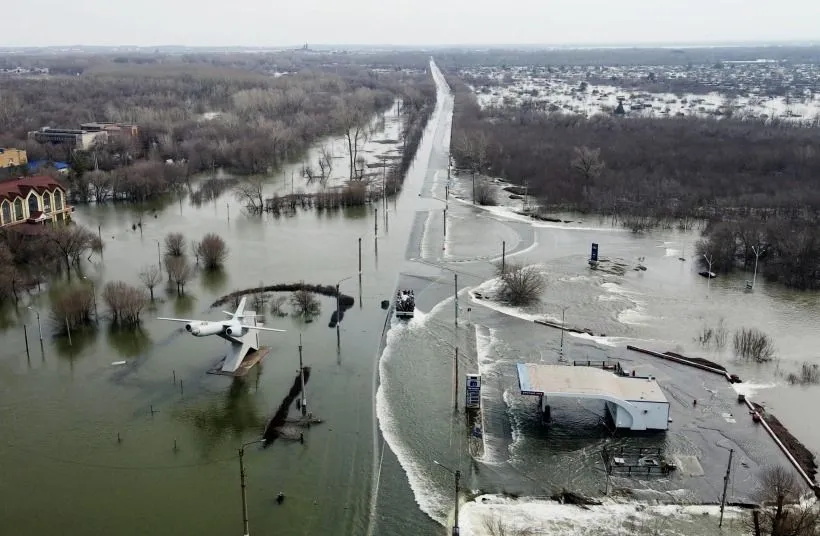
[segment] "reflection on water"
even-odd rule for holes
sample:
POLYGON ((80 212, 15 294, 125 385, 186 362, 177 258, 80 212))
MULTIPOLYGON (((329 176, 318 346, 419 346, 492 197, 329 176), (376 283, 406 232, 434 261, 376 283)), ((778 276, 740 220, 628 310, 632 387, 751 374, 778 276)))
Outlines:
POLYGON ((264 417, 260 416, 256 409, 250 387, 258 379, 262 372, 262 364, 255 366, 256 372, 251 372, 251 377, 245 378, 234 378, 229 389, 224 397, 213 401, 202 407, 187 408, 179 412, 177 417, 181 420, 191 423, 197 431, 201 437, 200 444, 206 452, 210 451, 222 441, 227 438, 241 439, 248 433, 253 432, 258 435, 264 427, 264 417))
POLYGON ((221 269, 205 270, 200 271, 200 279, 202 287, 207 290, 215 293, 223 290, 228 279, 225 270, 220 268, 221 269))
POLYGON ((72 329, 70 337, 62 334, 54 338, 54 347, 58 355, 64 358, 68 358, 73 366, 74 359, 82 354, 97 341, 98 330, 95 324, 91 324, 80 329, 72 329))
POLYGON ((153 343, 147 332, 138 326, 135 328, 125 327, 121 327, 111 324, 107 331, 107 341, 109 346, 123 357, 137 357, 143 354, 153 343))
MULTIPOLYGON (((182 316, 187 315, 193 311, 197 298, 187 293, 180 296, 172 296, 174 314, 182 316)), ((173 294, 176 294, 175 289, 173 294)))

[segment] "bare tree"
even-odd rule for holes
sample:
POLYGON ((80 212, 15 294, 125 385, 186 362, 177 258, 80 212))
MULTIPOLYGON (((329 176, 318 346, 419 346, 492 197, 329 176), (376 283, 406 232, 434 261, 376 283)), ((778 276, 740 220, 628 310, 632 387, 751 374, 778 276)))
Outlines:
POLYGON ((178 257, 183 256, 185 252, 185 237, 180 233, 168 233, 165 238, 165 251, 167 256, 178 257))
POLYGON ((331 176, 333 167, 333 157, 331 151, 326 146, 322 146, 320 150, 320 155, 317 162, 321 172, 321 179, 323 186, 331 176))
POLYGON ((184 295, 184 285, 192 278, 194 271, 187 259, 183 256, 173 256, 167 255, 165 261, 166 268, 169 276, 169 280, 176 284, 178 295, 184 295))
POLYGON ((263 188, 264 183, 261 177, 252 177, 243 182, 238 183, 234 189, 235 196, 244 206, 250 212, 256 214, 262 213, 264 206, 263 188))
POLYGON ((110 281, 104 287, 102 293, 102 298, 112 314, 114 324, 121 325, 135 325, 139 323, 140 319, 140 314, 147 304, 148 299, 144 291, 121 281, 110 281))
POLYGON ((312 166, 308 164, 303 164, 301 170, 301 175, 306 179, 308 184, 312 184, 318 177, 315 172, 312 166))
POLYGON ((512 263, 506 263, 504 271, 499 270, 501 282, 500 299, 510 305, 517 306, 523 306, 530 305, 540 300, 543 291, 545 287, 545 281, 540 271, 534 266, 524 266, 512 263))
POLYGON ((292 292, 290 299, 290 301, 296 316, 301 316, 309 318, 319 313, 320 309, 320 303, 313 293, 304 289, 303 289, 292 292))
POLYGON ((90 186, 92 196, 97 204, 101 204, 108 200, 111 194, 111 184, 112 186, 111 176, 108 172, 97 170, 88 173, 88 182, 90 186))
POLYGON ((211 270, 219 268, 223 265, 225 258, 227 257, 228 251, 225 241, 218 235, 213 233, 209 233, 203 237, 202 241, 199 243, 197 257, 201 257, 205 268, 211 270))
POLYGON ((77 264, 83 252, 91 249, 95 242, 96 236, 85 228, 77 225, 62 225, 53 227, 46 235, 48 239, 56 248, 65 264, 68 276, 70 277, 72 263, 77 264))
POLYGON ((148 288, 150 295, 150 299, 153 303, 154 299, 153 289, 161 282, 162 276, 160 267, 156 265, 146 265, 140 272, 139 277, 142 283, 148 288))
POLYGON ((283 311, 283 307, 287 299, 285 296, 278 296, 270 300, 270 305, 271 313, 278 317, 287 316, 287 312, 283 311))
POLYGON ((61 330, 68 324, 71 328, 76 328, 87 324, 91 322, 91 315, 93 308, 94 298, 93 289, 88 285, 78 284, 74 284, 67 287, 62 288, 56 291, 53 296, 51 302, 51 316, 57 328, 61 330))
POLYGON ((584 187, 587 191, 595 178, 600 174, 604 167, 604 164, 600 157, 600 149, 592 149, 586 146, 574 147, 574 156, 570 163, 571 168, 580 175, 584 183, 584 187))
MULTIPOLYGON (((759 511, 759 534, 764 534, 768 536, 817 536, 820 532, 820 514, 815 501, 801 501, 801 486, 791 469, 781 466, 766 467, 762 472, 760 485, 757 497, 761 504, 759 511)), ((747 519, 748 527, 756 531, 753 519, 747 519)))
POLYGON ((366 103, 366 97, 357 91, 357 94, 346 100, 343 106, 336 111, 335 118, 337 123, 344 133, 347 142, 348 148, 350 179, 356 179, 356 174, 355 164, 359 154, 360 148, 366 143, 368 135, 368 123, 370 116, 369 111, 370 107, 366 103))

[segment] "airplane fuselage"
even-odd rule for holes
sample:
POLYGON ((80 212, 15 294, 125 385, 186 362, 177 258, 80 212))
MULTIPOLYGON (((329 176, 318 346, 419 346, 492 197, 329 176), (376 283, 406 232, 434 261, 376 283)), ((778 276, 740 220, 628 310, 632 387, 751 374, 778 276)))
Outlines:
POLYGON ((194 321, 186 324, 185 329, 194 336, 201 337, 213 335, 225 335, 231 337, 239 337, 243 336, 246 330, 239 321, 218 322, 208 321, 194 321))

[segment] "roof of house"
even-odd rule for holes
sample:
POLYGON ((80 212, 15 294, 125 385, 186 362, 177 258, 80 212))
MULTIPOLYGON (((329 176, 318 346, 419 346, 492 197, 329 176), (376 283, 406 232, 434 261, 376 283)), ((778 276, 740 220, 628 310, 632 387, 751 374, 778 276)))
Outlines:
POLYGON ((39 168, 44 165, 51 164, 55 169, 59 170, 70 169, 70 165, 66 162, 56 161, 53 162, 45 160, 35 160, 28 162, 27 166, 29 170, 35 170, 39 168))
POLYGON ((534 394, 550 396, 584 396, 607 395, 634 402, 668 402, 659 385, 654 379, 622 377, 608 371, 591 367, 561 365, 521 364, 517 365, 521 394, 534 394))
POLYGON ((18 196, 24 198, 33 190, 40 194, 46 191, 52 191, 57 188, 65 190, 65 186, 58 180, 48 176, 34 176, 32 177, 22 177, 0 183, 0 200, 7 199, 12 200, 18 196))

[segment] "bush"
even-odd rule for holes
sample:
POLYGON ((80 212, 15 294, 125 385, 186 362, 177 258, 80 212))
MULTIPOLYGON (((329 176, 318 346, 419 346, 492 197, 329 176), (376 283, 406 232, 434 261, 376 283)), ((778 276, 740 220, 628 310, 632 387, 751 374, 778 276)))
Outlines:
POLYGON ((197 246, 197 258, 202 260, 205 268, 211 270, 220 268, 223 264, 228 252, 225 241, 219 236, 213 233, 208 233, 197 246))
POLYGON ((184 295, 184 286, 193 276, 194 272, 192 267, 184 256, 178 256, 166 255, 165 263, 169 278, 175 285, 176 283, 178 295, 184 295))
POLYGON ((698 338, 698 340, 703 347, 713 346, 719 350, 723 350, 727 344, 728 331, 725 326, 724 320, 722 317, 718 322, 717 326, 713 327, 708 326, 704 326, 698 338))
POLYGON ((88 285, 78 283, 73 285, 66 287, 56 292, 51 301, 51 316, 57 327, 61 330, 65 329, 67 322, 71 328, 76 328, 91 323, 91 315, 94 305, 94 290, 88 285))
POLYGON ((540 300, 541 295, 545 287, 545 281, 540 271, 534 266, 523 266, 516 264, 507 263, 503 272, 499 269, 502 286, 499 298, 510 305, 517 306, 523 306, 530 305, 540 300))
POLYGON ((785 377, 789 383, 793 385, 797 384, 804 385, 811 385, 820 383, 820 366, 817 364, 807 362, 803 362, 799 373, 790 373, 785 377))
POLYGON ((280 317, 287 316, 287 313, 283 311, 283 307, 287 299, 285 296, 278 296, 270 300, 270 309, 272 314, 280 317))
POLYGON ((135 287, 121 281, 113 281, 106 284, 102 293, 102 298, 108 307, 112 314, 114 324, 125 325, 135 325, 139 323, 140 319, 140 314, 148 302, 148 297, 144 290, 135 287))
POLYGON ((774 346, 772 340, 763 332, 755 328, 744 328, 735 332, 733 341, 735 354, 746 359, 751 359, 757 362, 766 362, 774 359, 774 346))
POLYGON ((180 233, 169 233, 165 238, 165 245, 166 255, 174 257, 180 257, 184 255, 185 247, 185 237, 180 233))
POLYGON ((290 300, 295 315, 298 316, 311 317, 317 315, 320 311, 320 303, 313 293, 304 289, 303 289, 292 292, 290 300))
POLYGON ((486 206, 493 206, 497 205, 497 202, 493 188, 489 184, 484 181, 480 181, 475 187, 475 200, 479 205, 486 206))

